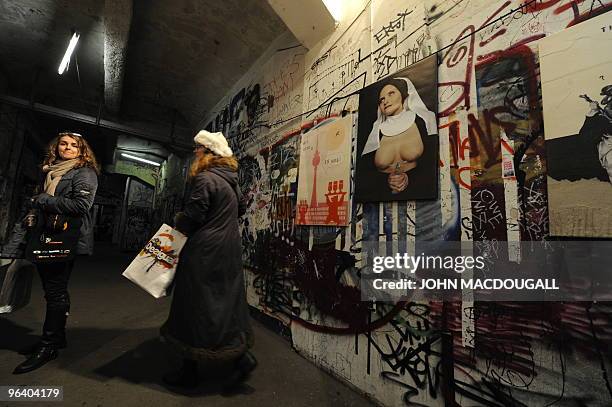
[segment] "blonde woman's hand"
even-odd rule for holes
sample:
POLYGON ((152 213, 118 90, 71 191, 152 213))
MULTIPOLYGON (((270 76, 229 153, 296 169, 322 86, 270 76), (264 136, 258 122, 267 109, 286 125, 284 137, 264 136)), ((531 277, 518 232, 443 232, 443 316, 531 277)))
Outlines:
POLYGON ((28 213, 25 217, 23 223, 24 221, 24 226, 28 228, 32 228, 36 225, 37 221, 37 218, 36 214, 32 213, 28 213))

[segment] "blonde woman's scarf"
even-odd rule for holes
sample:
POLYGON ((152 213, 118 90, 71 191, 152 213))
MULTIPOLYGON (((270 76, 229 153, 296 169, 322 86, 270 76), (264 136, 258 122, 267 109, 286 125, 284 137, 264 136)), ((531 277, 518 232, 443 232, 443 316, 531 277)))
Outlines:
POLYGON ((56 188, 60 181, 63 175, 64 175, 78 164, 80 160, 78 159, 72 159, 57 162, 51 165, 45 165, 43 168, 43 172, 47 173, 44 185, 44 189, 47 194, 54 196, 56 188))

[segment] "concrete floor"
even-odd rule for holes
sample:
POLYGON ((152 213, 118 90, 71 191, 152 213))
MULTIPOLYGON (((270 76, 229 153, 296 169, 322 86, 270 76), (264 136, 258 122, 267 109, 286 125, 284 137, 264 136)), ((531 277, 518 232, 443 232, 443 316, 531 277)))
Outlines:
MULTIPOLYGON (((171 406, 281 406, 285 407, 312 406, 370 406, 374 404, 318 368, 292 350, 288 341, 253 320, 256 342, 253 352, 259 360, 259 366, 247 383, 233 395, 221 394, 220 387, 223 369, 211 367, 204 369, 205 381, 193 394, 184 395, 173 393, 162 385, 161 376, 167 371, 177 367, 179 362, 168 348, 158 340, 158 328, 165 321, 170 303, 168 299, 156 300, 121 276, 121 273, 131 260, 132 256, 100 245, 94 257, 78 259, 70 283, 72 309, 68 324, 68 348, 60 352, 60 357, 37 370, 23 375, 12 375, 13 368, 25 359, 16 351, 34 342, 40 332, 45 304, 39 278, 35 274, 30 305, 11 314, 0 314, 0 385, 62 385, 64 389, 64 403, 45 403, 46 405, 87 406, 146 406, 150 405, 171 406)), ((1 406, 12 405, 6 402, 0 402, 1 406)))

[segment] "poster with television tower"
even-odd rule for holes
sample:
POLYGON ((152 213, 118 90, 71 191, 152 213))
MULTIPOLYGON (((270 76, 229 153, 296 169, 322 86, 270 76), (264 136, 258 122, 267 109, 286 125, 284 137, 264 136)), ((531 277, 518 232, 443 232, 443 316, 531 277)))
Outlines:
POLYGON ((350 173, 352 130, 352 116, 325 121, 302 136, 300 150, 300 163, 298 177, 298 189, 296 219, 296 225, 326 225, 347 226, 350 218, 350 173))

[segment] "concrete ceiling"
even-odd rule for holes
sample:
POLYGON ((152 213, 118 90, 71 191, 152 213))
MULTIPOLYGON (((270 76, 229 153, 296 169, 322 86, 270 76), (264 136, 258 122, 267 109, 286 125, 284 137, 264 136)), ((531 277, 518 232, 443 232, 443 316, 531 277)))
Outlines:
POLYGON ((79 112, 89 114, 96 112, 97 101, 104 79, 103 54, 104 29, 102 18, 103 3, 96 0, 63 1, 3 0, 0 4, 0 57, 0 72, 6 84, 3 93, 25 99, 67 109, 79 108, 79 112), (71 35, 71 28, 77 28, 82 34, 77 52, 70 65, 70 71, 61 76, 57 74, 57 70, 71 35), (77 78, 76 61, 79 67, 80 87, 77 78))
POLYGON ((227 92, 272 42, 288 29, 265 0, 151 0, 143 1, 121 0, 3 0, 0 4, 0 95, 96 117, 103 100, 101 118, 132 126, 145 122, 167 129, 175 122, 177 128, 190 131, 227 92), (81 37, 67 73, 58 76, 57 69, 73 29, 79 30, 81 37))

